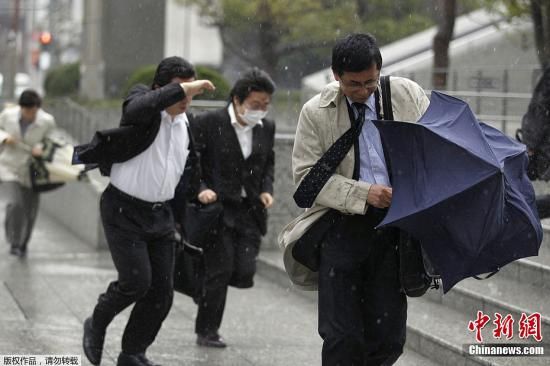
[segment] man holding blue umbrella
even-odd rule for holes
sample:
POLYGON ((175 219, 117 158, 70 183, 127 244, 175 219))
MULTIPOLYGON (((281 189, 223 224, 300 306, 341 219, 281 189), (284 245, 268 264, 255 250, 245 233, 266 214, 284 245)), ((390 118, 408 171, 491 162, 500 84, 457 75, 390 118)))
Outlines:
MULTIPOLYGON (((294 181, 301 183, 294 197, 300 207, 311 207, 286 227, 279 237, 280 244, 285 248, 285 266, 292 281, 303 289, 319 289, 319 332, 324 341, 322 355, 323 365, 389 365, 394 363, 402 352, 405 341, 406 299, 399 280, 397 248, 399 232, 395 229, 376 230, 392 201, 391 179, 385 150, 376 127, 372 123, 372 119, 383 119, 383 99, 379 82, 382 58, 374 37, 368 34, 351 34, 337 42, 332 52, 332 69, 336 81, 329 84, 303 106, 298 123, 292 157, 294 181), (324 227, 330 226, 322 240, 318 272, 297 263, 292 253, 294 245, 305 232, 323 229, 313 225, 329 213, 332 218, 324 227), (335 171, 327 177, 323 171, 335 171), (329 180, 315 179, 324 175, 329 180)), ((395 119, 417 121, 430 103, 421 87, 411 80, 396 77, 391 79, 391 107, 395 119)))

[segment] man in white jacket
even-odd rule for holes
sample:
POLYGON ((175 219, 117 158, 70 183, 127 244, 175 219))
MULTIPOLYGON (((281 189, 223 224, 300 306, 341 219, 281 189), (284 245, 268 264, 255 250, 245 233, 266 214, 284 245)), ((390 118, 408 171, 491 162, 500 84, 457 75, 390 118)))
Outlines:
POLYGON ((54 117, 41 109, 41 99, 37 92, 29 89, 24 91, 20 96, 18 106, 6 108, 0 115, 0 182, 10 198, 5 217, 5 224, 7 241, 11 246, 10 253, 21 257, 25 256, 27 249, 27 244, 30 238, 39 206, 39 194, 31 189, 30 168, 31 156, 39 157, 42 153, 42 141, 55 129, 55 122, 54 117))

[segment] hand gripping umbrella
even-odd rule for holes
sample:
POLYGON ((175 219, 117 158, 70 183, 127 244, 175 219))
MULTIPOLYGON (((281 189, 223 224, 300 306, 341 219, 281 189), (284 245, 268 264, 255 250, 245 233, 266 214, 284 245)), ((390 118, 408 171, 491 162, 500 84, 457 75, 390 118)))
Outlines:
POLYGON ((380 132, 384 146, 391 162, 393 194, 392 203, 386 216, 379 226, 394 226, 405 230, 420 241, 425 252, 442 279, 444 292, 450 290, 456 283, 465 278, 497 270, 504 265, 520 258, 537 255, 542 239, 542 228, 536 211, 534 190, 526 174, 528 159, 525 146, 504 135, 499 131, 477 120, 467 104, 459 99, 434 91, 431 96, 430 105, 418 123, 391 121, 374 121, 380 132))

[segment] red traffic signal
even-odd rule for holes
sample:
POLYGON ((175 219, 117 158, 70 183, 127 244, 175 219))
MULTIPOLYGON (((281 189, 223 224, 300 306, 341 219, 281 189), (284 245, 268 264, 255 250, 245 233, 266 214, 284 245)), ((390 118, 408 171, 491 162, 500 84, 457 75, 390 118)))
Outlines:
POLYGON ((44 31, 40 33, 39 40, 40 44, 46 46, 44 45, 49 45, 52 41, 52 37, 51 33, 47 31, 44 31))

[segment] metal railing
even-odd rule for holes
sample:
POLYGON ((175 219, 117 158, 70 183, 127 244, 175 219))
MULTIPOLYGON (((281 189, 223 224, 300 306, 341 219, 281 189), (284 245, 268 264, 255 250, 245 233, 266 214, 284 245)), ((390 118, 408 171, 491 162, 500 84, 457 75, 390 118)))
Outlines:
MULTIPOLYGON (((441 91, 444 93, 461 99, 468 103, 479 120, 491 125, 496 128, 511 136, 515 135, 515 131, 521 124, 522 115, 526 112, 531 97, 531 93, 475 91, 465 90, 463 91, 441 91)), ((68 98, 50 101, 45 108, 55 116, 58 126, 65 130, 79 142, 86 142, 91 139, 95 131, 117 127, 120 119, 120 107, 104 109, 97 109, 91 110, 80 105, 68 98)), ((283 117, 290 120, 281 121, 275 114, 274 117, 278 124, 283 124, 288 127, 279 131, 285 133, 278 133, 277 138, 286 140, 295 138, 293 134, 298 117, 286 115, 283 117)), ((190 111, 197 113, 201 111, 227 106, 227 101, 218 101, 194 100, 190 111)))
POLYGON ((520 127, 523 115, 527 110, 528 105, 532 97, 532 93, 497 92, 475 91, 441 91, 444 93, 461 99, 468 103, 478 119, 497 128, 508 135, 514 136, 516 129, 520 127))
MULTIPOLYGON (((78 142, 88 142, 93 136, 96 131, 114 128, 119 125, 120 115, 120 107, 112 108, 103 108, 89 109, 80 105, 69 98, 62 98, 60 99, 50 100, 45 107, 47 111, 54 115, 57 125, 64 130, 78 142)), ((197 100, 193 102, 192 111, 199 111, 223 107, 227 103, 223 101, 217 101, 197 100)))

